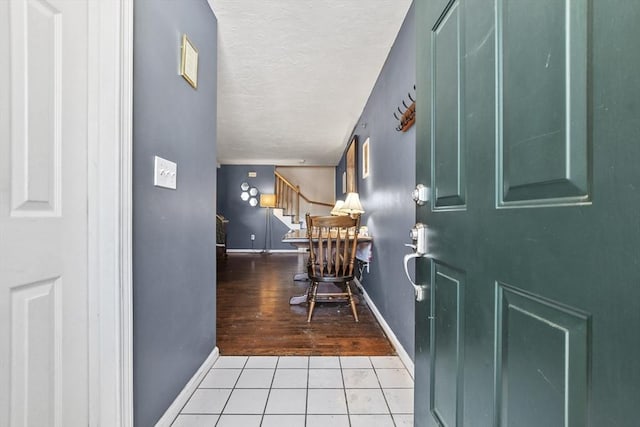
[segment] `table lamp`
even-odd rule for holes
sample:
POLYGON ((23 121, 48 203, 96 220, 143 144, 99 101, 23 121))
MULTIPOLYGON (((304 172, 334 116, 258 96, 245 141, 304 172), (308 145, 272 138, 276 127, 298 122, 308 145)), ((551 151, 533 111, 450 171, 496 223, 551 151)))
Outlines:
POLYGON ((341 211, 345 203, 343 200, 337 200, 334 207, 332 209, 330 213, 331 215, 338 216, 345 216, 349 214, 346 212, 341 211))
POLYGON ((348 193, 346 198, 344 204, 340 210, 340 211, 352 216, 357 214, 361 214, 365 212, 359 199, 358 193, 348 193))

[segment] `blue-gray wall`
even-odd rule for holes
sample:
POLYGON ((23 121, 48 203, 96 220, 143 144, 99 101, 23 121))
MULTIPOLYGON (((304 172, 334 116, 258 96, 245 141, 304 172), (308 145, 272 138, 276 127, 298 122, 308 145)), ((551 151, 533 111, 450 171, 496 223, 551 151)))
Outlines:
MULTIPOLYGON (((403 245, 410 242, 409 231, 415 223, 415 206, 409 195, 415 185, 415 126, 405 133, 396 131, 397 122, 392 115, 404 98, 409 106, 408 91, 415 98, 413 88, 415 81, 415 30, 414 5, 409 11, 380 75, 354 131, 359 140, 358 153, 359 169, 358 190, 365 212, 361 223, 367 226, 374 239, 374 252, 369 274, 365 273, 361 282, 406 351, 413 357, 414 351, 414 300, 413 291, 403 272, 403 254, 411 251, 403 245), (370 176, 363 180, 361 174, 362 145, 368 136, 370 140, 370 176)), ((343 199, 342 188, 342 176, 345 166, 344 155, 336 169, 336 197, 343 199)))
POLYGON ((216 264, 215 258, 216 144, 217 21, 205 0, 183 0, 179 1, 134 1, 133 189, 133 352, 134 421, 136 426, 145 427, 154 425, 216 345, 216 264), (182 33, 187 34, 199 51, 198 87, 195 91, 178 73, 182 33), (155 154, 178 164, 177 191, 153 187, 153 165, 155 154))
POLYGON ((292 246, 281 242, 282 237, 289 229, 276 218, 267 216, 267 209, 263 208, 250 206, 248 201, 243 201, 240 197, 242 191, 240 187, 243 182, 247 182, 251 187, 255 187, 260 193, 273 194, 275 186, 275 165, 222 165, 218 170, 218 191, 217 198, 218 212, 230 221, 226 224, 227 238, 227 249, 249 249, 264 250, 267 246, 266 238, 267 220, 271 222, 271 249, 283 249, 294 250, 292 246), (256 172, 256 177, 248 178, 249 171, 256 172), (253 242, 249 239, 251 234, 255 234, 256 238, 253 242))

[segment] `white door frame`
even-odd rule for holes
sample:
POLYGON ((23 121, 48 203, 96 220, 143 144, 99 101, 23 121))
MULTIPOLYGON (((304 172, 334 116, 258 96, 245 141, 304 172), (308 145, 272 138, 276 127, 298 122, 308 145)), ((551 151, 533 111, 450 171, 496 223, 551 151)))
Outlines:
POLYGON ((89 121, 88 148, 89 292, 89 426, 116 426, 129 427, 133 425, 132 368, 132 303, 131 244, 132 182, 131 174, 132 122, 132 82, 133 2, 129 0, 111 0, 97 2, 89 1, 89 88, 88 105, 89 121))

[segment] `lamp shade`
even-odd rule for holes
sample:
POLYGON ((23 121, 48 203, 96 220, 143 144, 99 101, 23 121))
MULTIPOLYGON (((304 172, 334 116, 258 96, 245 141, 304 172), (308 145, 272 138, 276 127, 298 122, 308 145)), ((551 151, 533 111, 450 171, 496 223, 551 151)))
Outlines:
POLYGON ((349 214, 340 210, 343 208, 345 202, 342 200, 337 200, 334 207, 332 209, 330 213, 331 215, 340 216, 344 216, 349 214))
POLYGON ((350 214, 361 214, 365 212, 360 202, 358 193, 348 193, 343 206, 342 205, 341 211, 350 214))
POLYGON ((276 207, 276 195, 274 194, 261 194, 260 197, 260 207, 267 208, 272 208, 276 207))

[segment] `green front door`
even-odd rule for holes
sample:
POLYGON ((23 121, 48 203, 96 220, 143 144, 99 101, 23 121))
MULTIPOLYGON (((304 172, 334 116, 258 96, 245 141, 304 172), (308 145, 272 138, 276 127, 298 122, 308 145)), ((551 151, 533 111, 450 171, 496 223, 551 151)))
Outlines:
POLYGON ((428 285, 425 300, 416 304, 416 369, 415 426, 508 426, 527 427, 640 426, 640 262, 640 2, 636 0, 416 0, 418 57, 417 182, 430 188, 429 202, 417 208, 417 219, 428 228, 427 256, 416 261, 417 283, 428 285))

